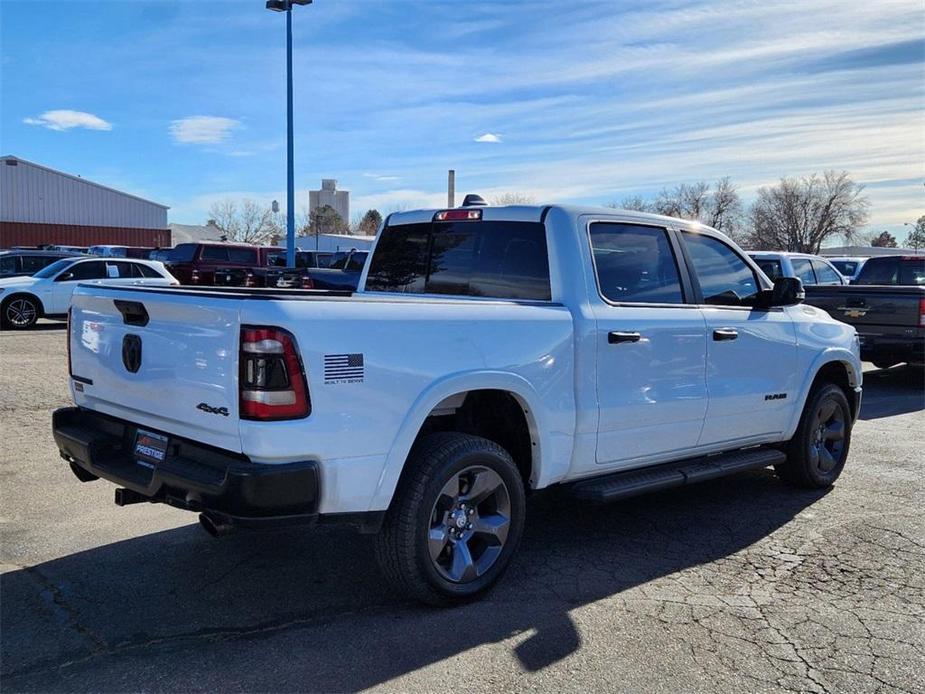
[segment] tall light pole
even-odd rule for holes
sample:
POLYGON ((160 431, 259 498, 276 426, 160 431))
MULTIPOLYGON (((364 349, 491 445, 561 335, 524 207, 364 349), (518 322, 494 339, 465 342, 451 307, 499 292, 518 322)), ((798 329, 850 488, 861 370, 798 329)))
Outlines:
POLYGON ((294 165, 293 122, 293 90, 292 67, 292 5, 310 5, 313 0, 267 0, 266 8, 273 11, 286 13, 287 37, 287 244, 287 266, 295 267, 295 214, 294 165))

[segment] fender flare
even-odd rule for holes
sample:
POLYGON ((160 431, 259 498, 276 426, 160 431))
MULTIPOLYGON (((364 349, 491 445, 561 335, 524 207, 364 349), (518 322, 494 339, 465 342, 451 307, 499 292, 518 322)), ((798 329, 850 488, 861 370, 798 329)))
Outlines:
POLYGON ((510 393, 524 409, 528 427, 534 443, 532 461, 532 479, 539 479, 547 429, 544 425, 546 415, 543 411, 534 408, 534 404, 541 401, 533 386, 525 379, 509 372, 493 371, 480 371, 452 374, 436 381, 420 394, 408 412, 387 454, 369 509, 386 509, 390 504, 412 446, 426 419, 436 406, 449 397, 473 390, 498 390, 510 393))
POLYGON ((807 401, 812 385, 822 368, 831 363, 837 363, 845 367, 848 376, 849 386, 858 387, 862 381, 862 367, 858 357, 848 349, 837 347, 831 347, 817 355, 806 372, 806 376, 800 388, 798 407, 795 407, 790 424, 786 431, 787 441, 792 437, 798 425, 807 401))

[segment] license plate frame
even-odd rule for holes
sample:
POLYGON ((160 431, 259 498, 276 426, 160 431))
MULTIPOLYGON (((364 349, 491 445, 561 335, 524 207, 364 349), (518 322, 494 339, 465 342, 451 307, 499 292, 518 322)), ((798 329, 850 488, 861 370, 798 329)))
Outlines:
POLYGON ((151 467, 163 463, 166 459, 169 446, 169 437, 165 435, 138 428, 136 432, 133 448, 133 454, 137 462, 147 467, 151 467))

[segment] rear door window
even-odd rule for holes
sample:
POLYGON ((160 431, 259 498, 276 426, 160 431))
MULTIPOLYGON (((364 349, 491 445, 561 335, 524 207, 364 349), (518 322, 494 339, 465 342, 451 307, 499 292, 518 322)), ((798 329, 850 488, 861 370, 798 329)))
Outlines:
POLYGON ((808 259, 802 258, 792 258, 791 261, 795 276, 801 280, 804 285, 813 285, 817 284, 817 279, 813 271, 812 265, 808 259))
POLYGON ((815 260, 810 260, 817 279, 819 285, 840 285, 843 283, 840 275, 831 267, 823 261, 815 260))
POLYGON ((239 248, 228 248, 227 251, 229 261, 235 263, 242 264, 257 265, 257 249, 239 248))
POLYGON ((664 228, 640 225, 604 222, 591 224, 590 236, 599 290, 606 299, 614 302, 679 304, 684 302, 677 263, 664 228))
POLYGON ((367 291, 440 294, 526 300, 549 300, 551 296, 545 226, 536 222, 490 221, 441 222, 390 226, 383 230, 371 262, 366 287, 367 291))
POLYGON ((106 263, 102 261, 89 261, 75 264, 71 269, 72 275, 71 280, 88 280, 103 279, 107 277, 106 270, 106 263))
POLYGON ((222 262, 227 262, 229 259, 227 248, 219 246, 205 246, 202 251, 200 258, 204 261, 209 261, 213 262, 217 261, 222 262))
POLYGON ((692 266, 701 289, 704 303, 710 305, 741 306, 753 306, 760 288, 757 276, 743 258, 729 246, 715 238, 697 233, 683 231, 682 236, 691 259, 692 266))
POLYGON ((153 268, 141 263, 132 263, 131 265, 134 277, 139 278, 162 278, 163 276, 153 268))

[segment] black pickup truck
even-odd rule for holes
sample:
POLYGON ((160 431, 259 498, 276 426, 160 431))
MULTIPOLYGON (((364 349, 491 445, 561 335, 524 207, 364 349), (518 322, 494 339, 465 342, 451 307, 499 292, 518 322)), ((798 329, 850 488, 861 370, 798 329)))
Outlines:
POLYGON ((806 286, 806 303, 824 309, 837 320, 853 325, 859 334, 862 358, 880 368, 886 368, 902 362, 918 364, 925 363, 925 256, 897 256, 876 257, 869 259, 851 285, 843 286, 806 286))

